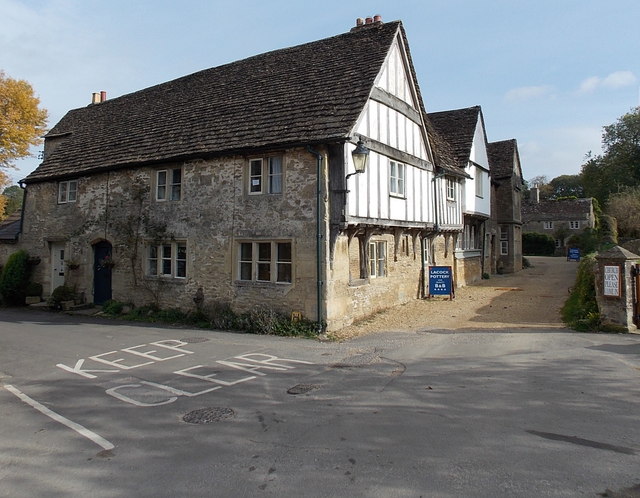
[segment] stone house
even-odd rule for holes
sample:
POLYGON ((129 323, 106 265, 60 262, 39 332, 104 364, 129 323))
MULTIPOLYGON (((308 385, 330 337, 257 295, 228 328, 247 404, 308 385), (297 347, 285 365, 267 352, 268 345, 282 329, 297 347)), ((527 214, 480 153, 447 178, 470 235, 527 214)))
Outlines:
POLYGON ((523 231, 541 233, 549 235, 555 239, 556 249, 556 255, 565 255, 567 251, 567 243, 571 236, 587 229, 595 229, 596 219, 592 198, 587 198, 552 200, 540 200, 538 188, 534 187, 530 191, 530 199, 522 205, 523 231))
POLYGON ((455 254, 455 272, 458 285, 464 285, 480 280, 484 272, 489 273, 491 265, 490 234, 486 228, 491 212, 490 162, 487 151, 487 135, 480 105, 468 108, 429 113, 428 117, 438 132, 446 141, 451 146, 455 160, 459 168, 466 172, 468 176, 465 180, 462 210, 464 230, 457 238, 455 254))
POLYGON ((35 268, 35 279, 43 284, 45 295, 63 283, 73 286, 86 301, 100 304, 111 298, 140 305, 155 302, 164 307, 194 309, 196 300, 205 308, 224 302, 241 312, 261 304, 285 313, 298 312, 310 319, 325 322, 331 331, 382 309, 425 295, 424 269, 429 265, 454 264, 454 241, 463 229, 464 187, 468 174, 459 167, 445 141, 435 132, 426 114, 402 24, 374 18, 341 35, 264 54, 203 71, 113 99, 95 93, 92 105, 69 111, 45 137, 44 162, 27 177, 22 232, 18 243, 43 262, 35 268), (366 170, 357 174, 353 152, 369 152, 366 170))
POLYGON ((488 143, 488 152, 491 165, 492 205, 491 235, 492 259, 491 273, 510 273, 519 271, 523 268, 522 237, 522 219, 523 179, 517 143, 515 139, 500 141, 488 143))

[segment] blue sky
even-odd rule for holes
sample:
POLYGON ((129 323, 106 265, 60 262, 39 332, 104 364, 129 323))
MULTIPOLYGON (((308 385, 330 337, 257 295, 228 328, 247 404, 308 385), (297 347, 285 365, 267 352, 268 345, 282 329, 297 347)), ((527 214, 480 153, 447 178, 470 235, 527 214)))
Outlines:
MULTIPOLYGON (((640 2, 636 0, 413 0, 379 1, 235 0, 152 0, 0 0, 0 68, 11 77, 29 80, 50 115, 50 128, 69 110, 90 104, 91 93, 106 90, 109 99, 203 69, 262 53, 343 33, 353 27, 356 18, 380 14, 384 21, 403 20, 426 108, 428 112, 482 105, 489 141, 517 138, 525 179, 544 174, 550 179, 563 174, 578 174, 587 152, 599 153, 602 128, 640 104, 640 2)), ((37 167, 37 158, 19 160, 17 170, 7 172, 15 182, 37 167)))

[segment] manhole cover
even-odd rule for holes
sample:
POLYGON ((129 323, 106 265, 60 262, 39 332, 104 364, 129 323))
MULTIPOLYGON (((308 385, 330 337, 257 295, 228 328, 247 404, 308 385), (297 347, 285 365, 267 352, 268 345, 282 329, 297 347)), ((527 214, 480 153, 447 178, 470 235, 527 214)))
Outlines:
POLYGON ((292 395, 303 394, 307 393, 313 390, 318 388, 320 386, 309 384, 299 384, 294 386, 287 390, 287 393, 292 395))
POLYGON ((209 339, 208 338, 200 337, 193 337, 189 338, 185 338, 179 339, 182 341, 186 343, 199 343, 209 341, 209 339))
POLYGON ((204 408, 195 410, 188 413, 183 416, 183 421, 192 424, 207 424, 223 420, 235 416, 235 412, 231 408, 221 407, 211 407, 209 408, 204 408))

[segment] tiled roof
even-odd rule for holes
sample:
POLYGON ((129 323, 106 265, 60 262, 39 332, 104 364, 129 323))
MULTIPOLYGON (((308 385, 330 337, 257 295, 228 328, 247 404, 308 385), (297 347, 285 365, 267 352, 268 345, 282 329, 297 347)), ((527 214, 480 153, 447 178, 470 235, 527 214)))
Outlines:
POLYGON ((487 151, 491 167, 491 175, 493 179, 509 177, 515 174, 522 178, 522 173, 520 167, 519 160, 514 164, 514 157, 519 158, 517 142, 514 138, 507 140, 488 143, 487 151), (514 172, 515 165, 519 169, 514 172))
POLYGON ((591 213, 592 205, 592 198, 582 198, 578 199, 548 200, 542 200, 538 203, 532 202, 527 202, 522 204, 522 219, 524 223, 532 221, 557 220, 559 219, 582 218, 591 213))
POLYGON ((478 122, 481 117, 481 106, 475 106, 467 108, 429 113, 428 116, 437 131, 450 145, 458 167, 462 168, 466 168, 470 158, 473 141, 478 122))
POLYGON ((407 40, 401 23, 395 21, 372 25, 330 38, 267 53, 193 74, 101 103, 70 111, 49 133, 49 137, 67 134, 36 170, 25 181, 31 182, 141 164, 244 151, 266 147, 280 147, 347 139, 370 94, 375 79, 397 34, 407 40))
POLYGON ((0 243, 15 243, 17 239, 20 232, 21 224, 21 213, 22 212, 18 211, 9 216, 4 220, 0 222, 0 243))

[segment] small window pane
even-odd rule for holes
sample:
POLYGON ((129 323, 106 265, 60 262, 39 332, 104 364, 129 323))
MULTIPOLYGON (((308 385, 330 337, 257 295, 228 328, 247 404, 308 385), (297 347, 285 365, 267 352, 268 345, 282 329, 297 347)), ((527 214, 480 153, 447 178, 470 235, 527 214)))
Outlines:
POLYGON ((282 193, 282 159, 279 157, 269 158, 269 192, 274 194, 278 193, 282 193))
POLYGON ((74 202, 76 201, 77 191, 77 180, 73 180, 68 182, 68 201, 70 202, 74 202))
POLYGON ((156 276, 158 272, 158 250, 157 246, 151 246, 149 247, 148 270, 148 274, 152 276, 156 276))
POLYGON ((171 275, 172 271, 171 272, 172 262, 172 245, 162 245, 162 275, 171 275))
POLYGON ((176 266, 176 277, 182 278, 186 278, 186 251, 187 253, 186 245, 179 244, 177 247, 176 266))
POLYGON ((291 243, 277 243, 277 276, 276 281, 279 282, 290 283, 292 280, 292 266, 291 243))
POLYGON ((157 187, 156 200, 166 200, 167 171, 157 171, 157 187))
POLYGON ((182 171, 179 167, 178 169, 172 169, 171 193, 171 200, 181 200, 181 183, 182 171))
POLYGON ((258 193, 262 192, 262 160, 260 159, 250 161, 250 179, 249 193, 258 193))
POLYGON ((67 182, 60 182, 59 185, 59 191, 58 202, 61 203, 65 203, 67 198, 67 182))

